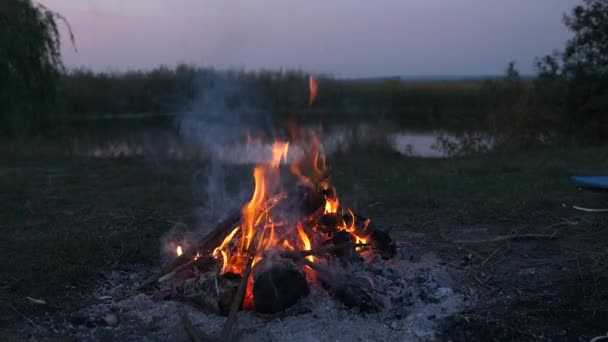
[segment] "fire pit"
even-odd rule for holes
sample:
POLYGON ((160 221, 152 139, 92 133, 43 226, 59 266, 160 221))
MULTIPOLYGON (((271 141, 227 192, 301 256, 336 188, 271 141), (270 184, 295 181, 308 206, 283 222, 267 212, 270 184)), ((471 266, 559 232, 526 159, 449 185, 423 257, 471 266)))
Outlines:
POLYGON ((378 311, 384 305, 374 294, 374 279, 352 276, 356 271, 364 269, 367 262, 375 258, 390 259, 396 254, 396 245, 387 233, 373 226, 370 219, 357 215, 350 209, 341 206, 316 133, 299 131, 291 142, 277 141, 269 145, 268 159, 258 164, 253 171, 255 186, 251 199, 240 209, 217 226, 198 243, 176 246, 176 258, 158 273, 140 284, 139 291, 161 282, 159 291, 166 293, 167 297, 187 299, 210 311, 228 316, 222 337, 228 338, 233 318, 239 309, 271 314, 287 309, 309 293, 311 284, 319 284, 344 305, 366 311, 378 311))

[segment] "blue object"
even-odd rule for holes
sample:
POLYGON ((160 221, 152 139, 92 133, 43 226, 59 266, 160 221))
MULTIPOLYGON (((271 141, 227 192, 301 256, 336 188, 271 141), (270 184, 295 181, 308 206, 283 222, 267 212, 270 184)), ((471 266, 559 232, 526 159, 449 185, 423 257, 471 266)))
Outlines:
POLYGON ((608 189, 608 176, 572 176, 571 178, 573 182, 574 182, 581 186, 591 188, 608 189))

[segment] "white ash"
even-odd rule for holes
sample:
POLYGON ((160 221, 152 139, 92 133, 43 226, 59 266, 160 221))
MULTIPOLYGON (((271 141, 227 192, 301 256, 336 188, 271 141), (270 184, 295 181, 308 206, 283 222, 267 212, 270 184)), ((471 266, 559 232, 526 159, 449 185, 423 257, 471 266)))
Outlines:
MULTIPOLYGON (((385 307, 378 313, 362 313, 356 309, 348 309, 328 295, 321 285, 313 284, 310 294, 285 311, 271 316, 241 311, 233 330, 234 339, 240 341, 353 341, 360 340, 383 341, 421 341, 434 340, 438 321, 462 310, 464 305, 464 295, 454 292, 452 288, 454 282, 451 276, 434 255, 426 254, 416 258, 409 257, 405 251, 399 250, 396 259, 387 261, 375 260, 369 263, 365 272, 373 281, 376 294, 385 301, 385 307)), ((189 341, 181 320, 181 315, 186 314, 201 333, 212 335, 218 334, 225 320, 222 316, 205 312, 187 303, 171 300, 157 300, 148 295, 128 291, 150 273, 140 272, 111 272, 89 296, 95 303, 71 313, 65 313, 54 321, 40 328, 83 341, 168 341, 189 341), (106 321, 109 312, 112 324, 106 321)))

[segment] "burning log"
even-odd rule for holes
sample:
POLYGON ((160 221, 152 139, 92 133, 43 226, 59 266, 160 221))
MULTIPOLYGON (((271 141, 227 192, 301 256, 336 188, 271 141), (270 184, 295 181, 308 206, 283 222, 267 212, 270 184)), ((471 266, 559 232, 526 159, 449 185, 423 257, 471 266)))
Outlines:
MULTIPOLYGON (((204 260, 207 265, 212 264, 207 254, 202 258, 195 258, 189 253, 184 253, 168 264, 163 266, 160 271, 146 279, 139 285, 135 289, 137 292, 150 286, 166 275, 177 272, 197 262, 197 261, 202 265, 204 260)), ((241 217, 240 211, 239 211, 232 214, 227 218, 221 222, 199 242, 201 250, 207 253, 218 245, 222 240, 239 221, 241 217)))
POLYGON ((316 249, 307 250, 299 251, 281 251, 280 256, 284 258, 289 258, 298 260, 303 258, 307 256, 317 256, 319 255, 335 253, 341 250, 354 248, 365 247, 370 246, 370 244, 361 244, 347 243, 343 243, 338 245, 333 246, 329 246, 316 249))
POLYGON ((230 308, 228 316, 222 328, 220 339, 222 341, 229 341, 233 325, 236 320, 236 315, 239 309, 242 305, 243 300, 248 280, 251 274, 253 261, 254 249, 250 248, 249 254, 242 277, 240 281, 239 286, 233 298, 230 308))
POLYGON ((340 215, 336 213, 328 213, 321 216, 317 219, 316 226, 317 230, 329 236, 332 236, 339 231, 339 227, 346 226, 344 218, 340 215))
POLYGON ((390 259, 394 257, 396 253, 396 245, 388 233, 384 231, 374 227, 373 223, 371 223, 369 219, 356 215, 352 215, 344 215, 344 220, 347 226, 351 226, 353 224, 353 220, 358 223, 362 223, 362 226, 358 226, 357 230, 361 232, 364 236, 368 237, 367 242, 370 242, 374 251, 380 254, 383 259, 390 259))
POLYGON ((221 222, 209 233, 205 237, 200 240, 199 244, 201 252, 206 253, 210 252, 222 242, 222 241, 239 222, 241 219, 241 211, 239 210, 232 213, 225 219, 221 222))
POLYGON ((305 274, 300 267, 291 261, 286 259, 272 260, 269 258, 265 258, 254 269, 253 291, 254 297, 254 307, 255 311, 263 313, 275 313, 285 309, 293 305, 301 298, 307 295, 310 291, 305 274))

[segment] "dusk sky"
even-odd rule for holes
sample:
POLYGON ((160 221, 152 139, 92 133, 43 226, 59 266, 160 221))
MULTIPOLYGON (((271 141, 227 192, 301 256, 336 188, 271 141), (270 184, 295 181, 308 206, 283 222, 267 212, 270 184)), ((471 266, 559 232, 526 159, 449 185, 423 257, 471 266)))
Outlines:
POLYGON ((569 35, 562 22, 563 13, 570 11, 581 0, 304 0, 300 1, 272 0, 40 0, 42 4, 62 14, 69 20, 76 36, 77 52, 64 40, 63 52, 65 64, 70 67, 82 66, 98 70, 120 70, 150 68, 163 64, 172 66, 180 62, 223 68, 297 68, 314 72, 326 72, 343 77, 361 77, 403 75, 482 75, 502 73, 509 61, 515 60, 522 73, 533 73, 533 58, 562 48, 569 35))

